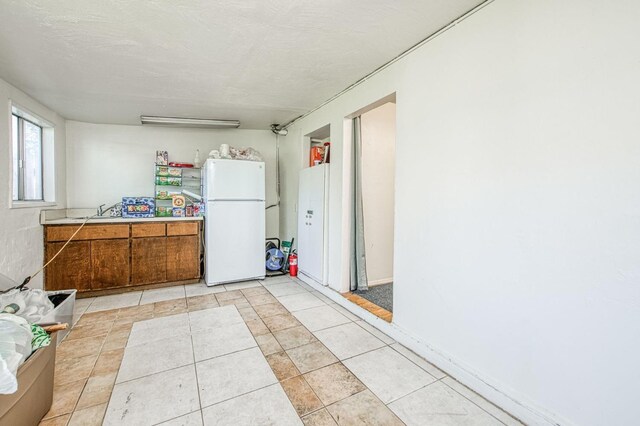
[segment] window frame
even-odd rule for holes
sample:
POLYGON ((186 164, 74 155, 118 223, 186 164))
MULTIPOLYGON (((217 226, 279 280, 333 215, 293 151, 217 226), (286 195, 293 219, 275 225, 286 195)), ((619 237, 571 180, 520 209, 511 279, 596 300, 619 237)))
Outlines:
MULTIPOLYGON (((57 186, 56 141, 56 127, 54 123, 23 107, 9 98, 9 112, 7 119, 9 126, 9 148, 10 154, 6 164, 10 171, 9 176, 10 184, 6 196, 8 200, 9 208, 14 209, 31 208, 58 207, 57 194, 57 186), (14 200, 14 145, 13 141, 14 117, 25 121, 40 128, 40 157, 42 198, 38 200, 14 200)), ((21 193, 22 199, 24 195, 24 188, 23 184, 17 184, 19 189, 22 185, 21 193)), ((24 151, 18 154, 24 160, 24 151)), ((24 146, 23 138, 19 146, 24 146)))
MULTIPOLYGON (((12 111, 12 124, 13 122, 13 117, 17 117, 17 133, 18 175, 18 180, 17 184, 18 190, 17 198, 14 198, 13 189, 12 185, 12 201, 20 203, 45 203, 44 186, 44 126, 16 113, 12 111), (24 166, 25 156, 25 147, 24 132, 25 122, 37 127, 40 130, 39 135, 40 155, 39 162, 40 175, 39 190, 42 198, 34 199, 25 199, 25 170, 24 166)), ((12 153, 12 163, 14 154, 16 153, 12 153)))

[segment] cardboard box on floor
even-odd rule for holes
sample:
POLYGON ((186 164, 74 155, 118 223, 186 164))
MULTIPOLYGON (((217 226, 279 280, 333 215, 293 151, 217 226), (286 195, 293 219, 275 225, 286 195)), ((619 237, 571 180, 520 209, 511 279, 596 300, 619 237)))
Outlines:
POLYGON ((56 333, 51 335, 52 341, 49 346, 39 349, 35 352, 19 367, 17 376, 18 382, 18 389, 14 394, 6 395, 0 395, 0 426, 28 426, 37 425, 49 410, 52 405, 56 348, 56 333))

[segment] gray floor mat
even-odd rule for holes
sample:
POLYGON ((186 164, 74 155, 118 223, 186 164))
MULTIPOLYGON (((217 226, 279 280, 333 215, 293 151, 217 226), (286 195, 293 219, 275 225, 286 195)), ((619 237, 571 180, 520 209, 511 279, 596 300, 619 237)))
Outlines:
POLYGON ((357 290, 354 293, 387 310, 393 313, 393 283, 388 283, 390 284, 385 284, 371 287, 367 290, 361 291, 357 290))

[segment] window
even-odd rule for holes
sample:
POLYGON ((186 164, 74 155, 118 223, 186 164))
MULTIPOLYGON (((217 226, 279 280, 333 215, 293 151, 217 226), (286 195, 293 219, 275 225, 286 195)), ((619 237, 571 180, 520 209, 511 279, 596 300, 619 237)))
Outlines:
POLYGON ((37 124, 15 114, 12 115, 13 149, 13 200, 24 201, 43 201, 43 128, 37 124))
POLYGON ((55 205, 54 126, 47 121, 12 104, 11 111, 11 132, 12 154, 11 160, 12 176, 12 207, 30 207, 44 205, 55 205))

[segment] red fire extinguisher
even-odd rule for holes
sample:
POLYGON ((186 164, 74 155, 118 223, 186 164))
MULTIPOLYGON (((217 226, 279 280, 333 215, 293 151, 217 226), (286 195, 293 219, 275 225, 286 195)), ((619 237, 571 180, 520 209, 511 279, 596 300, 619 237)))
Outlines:
POLYGON ((289 268, 290 276, 295 277, 297 277, 298 269, 298 258, 297 254, 294 250, 289 256, 289 268))

